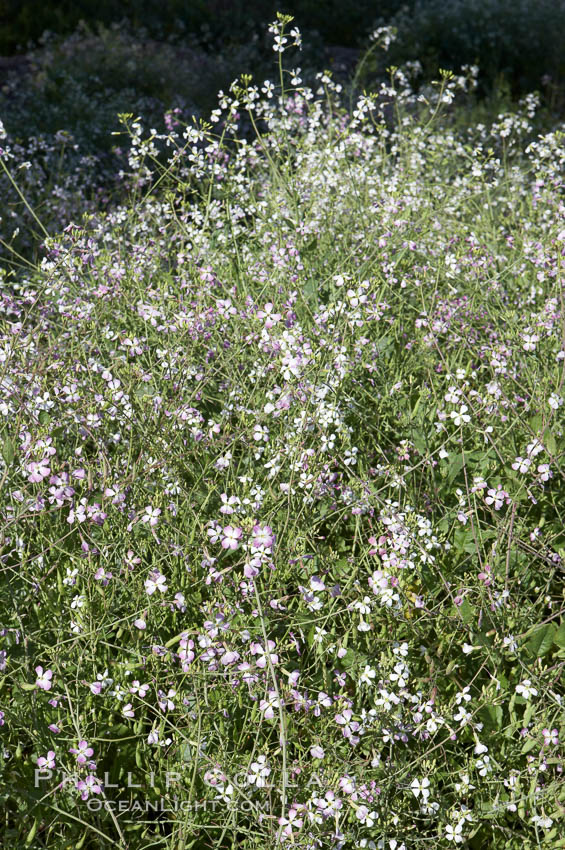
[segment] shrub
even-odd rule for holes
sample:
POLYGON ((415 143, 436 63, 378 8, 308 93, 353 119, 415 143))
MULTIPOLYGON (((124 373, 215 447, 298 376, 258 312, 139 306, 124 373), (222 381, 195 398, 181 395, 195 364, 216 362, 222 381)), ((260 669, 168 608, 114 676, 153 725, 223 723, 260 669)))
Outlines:
POLYGON ((565 60, 562 46, 565 41, 565 3, 561 0, 444 0, 416 0, 389 18, 379 21, 398 28, 398 39, 387 59, 392 64, 401 64, 405 61, 417 58, 423 64, 425 76, 430 78, 438 67, 455 70, 465 64, 477 64, 481 71, 481 83, 484 91, 492 91, 502 78, 507 81, 514 96, 544 87, 544 77, 549 77, 554 86, 562 86, 565 80, 565 60))
MULTIPOLYGON (((2 843, 6 846, 146 849, 190 847, 410 848, 556 848, 563 816, 564 535, 562 509, 565 339, 562 288, 565 236, 563 127, 531 142, 535 97, 491 126, 464 128, 444 115, 471 81, 444 73, 439 84, 414 93, 400 71, 376 96, 362 96, 347 112, 329 75, 321 72, 313 90, 283 70, 282 56, 301 40, 284 17, 271 26, 280 63, 271 82, 234 82, 206 123, 174 123, 162 134, 129 119, 128 180, 134 189, 128 203, 44 239, 48 254, 39 265, 1 281, 1 613, 2 843)), ((8 139, 3 141, 1 167, 11 176, 16 164, 8 139)))

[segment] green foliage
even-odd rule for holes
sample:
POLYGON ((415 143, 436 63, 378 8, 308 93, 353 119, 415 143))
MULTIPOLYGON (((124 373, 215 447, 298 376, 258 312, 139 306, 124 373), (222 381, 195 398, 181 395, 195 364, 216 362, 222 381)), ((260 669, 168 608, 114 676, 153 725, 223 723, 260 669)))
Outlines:
MULTIPOLYGON (((169 114, 166 132, 157 132, 124 104, 123 183, 128 200, 56 228, 80 209, 83 172, 69 174, 63 151, 56 183, 35 182, 38 161, 55 170, 53 149, 21 147, 0 125, 4 206, 32 245, 43 242, 41 261, 15 254, 0 275, 0 698, 2 847, 92 850, 326 848, 553 850, 560 845, 563 820, 565 479, 565 311, 561 289, 565 265, 564 142, 562 127, 538 133, 534 96, 483 124, 466 124, 472 76, 441 73, 437 83, 411 88, 405 68, 394 69, 381 97, 362 95, 347 108, 332 77, 322 71, 310 89, 284 63, 301 36, 280 16, 270 29, 277 47, 271 87, 240 76, 206 122, 169 114)), ((134 46, 112 30, 101 30, 77 73, 82 90, 96 74, 108 94, 118 73, 132 85, 141 65, 134 46)), ((57 68, 70 77, 83 45, 69 41, 45 60, 45 94, 55 106, 57 68)), ((158 82, 140 76, 145 97, 165 97, 173 88, 164 57, 158 82)))
POLYGON ((529 91, 545 89, 549 100, 554 100, 565 83, 565 3, 560 0, 447 0, 415 0, 390 17, 379 21, 397 27, 399 37, 386 59, 391 65, 416 59, 423 64, 425 78, 435 75, 437 67, 457 70, 464 64, 479 65, 482 93, 491 93, 504 84, 508 85, 514 97, 529 91))

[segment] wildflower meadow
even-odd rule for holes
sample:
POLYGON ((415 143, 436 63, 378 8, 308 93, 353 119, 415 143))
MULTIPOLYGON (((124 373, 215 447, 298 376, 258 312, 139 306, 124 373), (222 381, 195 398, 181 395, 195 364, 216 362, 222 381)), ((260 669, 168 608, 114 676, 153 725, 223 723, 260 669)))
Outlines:
MULTIPOLYGON (((9 220, 1 209, 0 392, 0 846, 13 850, 181 850, 278 848, 534 850, 564 847, 565 484, 565 124, 539 131, 536 93, 489 121, 461 121, 480 72, 473 64, 420 83, 417 60, 392 68, 380 87, 353 95, 322 69, 309 85, 300 68, 301 35, 293 20, 280 14, 270 28, 274 71, 270 80, 236 79, 205 121, 170 112, 161 126, 149 127, 135 114, 121 114, 124 200, 78 215, 83 162, 51 203, 33 203, 29 162, 0 124, 0 179, 18 204, 9 220), (26 226, 39 247, 34 255, 13 234, 26 226), (57 231, 43 223, 41 211, 58 208, 57 231)), ((372 53, 386 50, 395 33, 383 27, 373 33, 372 53)))

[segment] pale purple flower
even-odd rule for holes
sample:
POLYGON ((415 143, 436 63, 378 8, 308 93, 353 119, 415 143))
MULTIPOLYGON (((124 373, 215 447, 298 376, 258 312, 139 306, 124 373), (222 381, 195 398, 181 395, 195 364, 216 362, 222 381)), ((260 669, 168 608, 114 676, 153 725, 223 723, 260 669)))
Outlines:
POLYGON ((265 526, 255 525, 253 528, 253 533, 252 548, 271 548, 274 544, 275 540, 275 536, 270 526, 265 526))
POLYGON ((29 473, 28 477, 28 481, 34 483, 38 483, 50 475, 51 470, 50 469, 48 460, 45 458, 38 462, 31 461, 26 468, 29 473))
POLYGON ((96 572, 94 576, 95 580, 101 581, 103 586, 107 586, 111 578, 112 580, 112 573, 105 571, 104 567, 100 567, 96 572))
POLYGON ((35 669, 36 675, 37 673, 36 687, 47 691, 51 689, 52 685, 53 672, 49 669, 44 671, 42 666, 37 666, 35 669))
POLYGON ((146 506, 144 515, 141 517, 141 521, 145 523, 149 523, 150 526, 153 527, 157 525, 159 521, 159 517, 161 513, 161 508, 153 508, 151 505, 146 506))
POLYGON ((88 742, 85 740, 81 740, 78 744, 77 748, 70 748, 69 752, 76 755, 76 760, 78 764, 85 764, 89 758, 93 755, 93 748, 89 746, 88 742))
POLYGON ((268 700, 260 700, 260 710, 263 712, 266 719, 274 719, 274 709, 280 706, 279 700, 275 691, 271 690, 268 693, 268 700))
POLYGON ((158 570, 153 570, 148 578, 145 582, 145 589, 148 595, 152 595, 157 589, 163 594, 168 588, 165 576, 161 574, 158 570))
POLYGON ((79 780, 76 785, 77 790, 81 791, 81 798, 83 801, 87 800, 90 794, 100 794, 102 790, 99 780, 94 775, 87 775, 84 780, 79 780))
POLYGON ((136 565, 141 564, 141 558, 137 557, 134 552, 130 549, 127 553, 124 559, 125 564, 129 571, 133 571, 136 565))
POLYGON ((158 705, 162 711, 174 710, 175 705, 172 699, 176 695, 176 691, 170 688, 166 695, 165 692, 161 690, 158 691, 158 705))
POLYGON ((547 747, 553 745, 557 745, 559 741, 559 734, 557 729, 550 730, 546 728, 542 729, 542 734, 544 738, 544 746, 547 747))
POLYGON ((267 652, 260 643, 252 643, 250 646, 250 651, 252 655, 259 655, 260 657, 256 662, 256 666, 262 669, 266 667, 267 663, 267 659, 268 657, 273 665, 278 664, 278 655, 272 652, 276 646, 274 641, 268 639, 267 644, 267 652))
POLYGON ((378 816, 375 811, 370 811, 366 805, 362 805, 357 807, 356 812, 356 816, 359 821, 365 826, 369 828, 373 826, 378 816))
POLYGON ((240 539, 241 539, 243 533, 240 527, 227 526, 223 528, 223 536, 221 544, 224 549, 234 550, 238 548, 240 539))
POLYGON ((44 768, 51 769, 55 767, 55 751, 49 751, 46 756, 42 756, 37 759, 37 766, 40 768, 44 768))
POLYGON ((137 695, 142 699, 144 698, 149 690, 149 684, 141 684, 138 680, 134 680, 130 688, 130 693, 137 695))

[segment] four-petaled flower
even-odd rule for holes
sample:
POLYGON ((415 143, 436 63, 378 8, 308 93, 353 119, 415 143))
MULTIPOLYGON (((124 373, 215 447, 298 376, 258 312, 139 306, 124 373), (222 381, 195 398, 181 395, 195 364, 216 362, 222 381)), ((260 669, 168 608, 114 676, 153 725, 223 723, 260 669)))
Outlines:
POLYGON ((254 785, 258 788, 264 788, 267 784, 267 778, 270 774, 271 770, 267 763, 266 755, 259 755, 256 762, 251 763, 247 778, 248 784, 254 785))
POLYGON ((153 570, 148 578, 145 582, 145 589, 148 595, 152 595, 157 589, 163 594, 168 588, 165 576, 161 574, 158 570, 153 570))
POLYGON ((238 527, 227 526, 223 528, 223 536, 221 544, 224 549, 234 550, 238 548, 240 540, 242 536, 242 530, 238 527))
POLYGON ((450 412, 450 417, 453 419, 454 423, 457 427, 465 423, 470 422, 470 416, 467 414, 468 406, 463 404, 460 407, 459 412, 453 411, 450 412))
POLYGON ((84 780, 79 780, 76 785, 77 789, 81 792, 80 796, 83 801, 87 800, 90 794, 101 794, 102 789, 99 781, 94 775, 87 775, 84 780))
POLYGON ((37 766, 40 768, 44 768, 51 769, 55 767, 55 751, 49 751, 46 756, 42 756, 37 759, 37 766))
POLYGON ((144 515, 140 518, 142 522, 147 523, 152 527, 156 526, 159 521, 159 517, 161 513, 161 508, 153 508, 151 505, 146 506, 144 515))
POLYGON ((49 669, 44 671, 42 666, 38 666, 34 669, 37 675, 36 683, 36 687, 45 690, 51 690, 52 684, 53 672, 49 669))
POLYGON ((268 700, 260 700, 260 710, 263 712, 266 719, 274 719, 274 709, 280 707, 280 702, 277 695, 275 691, 272 690, 268 692, 268 700))
POLYGON ((426 776, 422 779, 415 778, 411 784, 411 789, 413 794, 417 799, 421 795, 424 801, 429 797, 430 793, 428 789, 430 785, 430 781, 426 776))
POLYGON ((76 748, 70 748, 69 752, 76 755, 76 759, 78 764, 85 764, 89 758, 93 755, 93 748, 91 748, 86 740, 80 740, 76 748))
POLYGON ((521 695, 527 700, 532 696, 537 696, 538 692, 536 688, 532 686, 531 680, 527 679, 521 683, 516 686, 516 693, 521 695))

